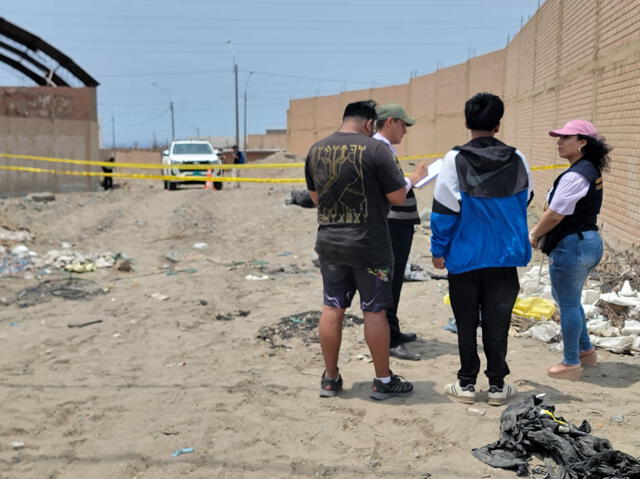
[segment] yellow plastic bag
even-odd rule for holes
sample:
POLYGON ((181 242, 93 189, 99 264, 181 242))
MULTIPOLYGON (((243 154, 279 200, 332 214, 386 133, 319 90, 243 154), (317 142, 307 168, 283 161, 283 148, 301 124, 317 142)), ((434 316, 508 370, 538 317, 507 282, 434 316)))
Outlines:
MULTIPOLYGON (((556 310, 556 307, 554 302, 541 297, 518 297, 516 301, 512 312, 516 315, 529 318, 533 318, 538 320, 543 319, 550 319, 554 314, 556 310)), ((450 305, 450 298, 448 293, 443 299, 444 303, 450 305)))
POLYGON ((537 320, 544 319, 550 319, 554 314, 556 310, 555 302, 541 297, 518 297, 513 309, 513 314, 520 316, 537 319, 537 320))

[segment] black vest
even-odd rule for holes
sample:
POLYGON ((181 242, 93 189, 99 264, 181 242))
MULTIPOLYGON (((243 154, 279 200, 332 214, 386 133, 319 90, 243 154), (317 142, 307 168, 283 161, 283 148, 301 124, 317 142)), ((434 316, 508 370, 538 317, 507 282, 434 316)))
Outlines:
POLYGON ((564 217, 560 223, 546 235, 546 240, 542 249, 543 252, 549 254, 562 239, 570 234, 579 233, 583 231, 598 230, 597 223, 597 217, 601 208, 603 196, 603 182, 601 172, 592 162, 586 159, 582 158, 563 173, 555 180, 553 187, 550 193, 548 202, 551 203, 560 179, 568 172, 576 172, 581 174, 587 179, 590 184, 587 194, 576 203, 574 213, 564 217))

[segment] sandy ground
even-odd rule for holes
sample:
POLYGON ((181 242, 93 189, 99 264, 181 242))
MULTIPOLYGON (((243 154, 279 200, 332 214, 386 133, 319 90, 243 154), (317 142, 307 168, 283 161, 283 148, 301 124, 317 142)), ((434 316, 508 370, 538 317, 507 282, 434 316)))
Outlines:
MULTIPOLYGON (((339 398, 319 399, 318 392, 322 364, 319 346, 293 338, 277 349, 257 337, 261 327, 275 325, 281 317, 321 308, 321 277, 309 259, 315 239, 315 211, 283 204, 293 187, 286 185, 245 184, 242 188, 210 191, 188 186, 174 192, 164 191, 159 184, 132 180, 114 191, 58 195, 54 202, 42 204, 19 198, 0 200, 0 219, 14 227, 28 228, 36 237, 29 247, 42 254, 69 241, 77 251, 120 251, 135 260, 135 273, 107 269, 75 276, 94 281, 109 292, 81 300, 54 298, 31 307, 0 306, 0 478, 318 478, 459 478, 516 477, 512 472, 491 469, 474 458, 469 451, 497 439, 501 409, 477 402, 476 407, 486 413, 477 417, 442 394, 443 385, 453 379, 458 366, 456 335, 441 329, 452 314, 442 301, 447 282, 433 280, 405 284, 400 312, 403 330, 417 332, 421 339, 410 346, 424 355, 421 362, 392 361, 392 370, 415 382, 415 395, 379 403, 367 398, 374 368, 357 356, 367 354, 361 326, 346 328, 340 362, 346 389, 339 398), (182 260, 173 265, 164 256, 171 251, 179 253, 182 260), (173 450, 189 447, 195 451, 173 458, 173 450), (103 321, 83 328, 68 328, 68 324, 103 321), (245 277, 267 274, 270 279, 256 282, 245 277), (151 297, 153 292, 170 296, 165 301, 151 297), (197 242, 207 242, 207 249, 192 248, 197 242), (10 445, 17 441, 25 444, 19 450, 10 445)), ((639 358, 601 353, 601 364, 575 384, 547 378, 544 369, 560 359, 543 344, 526 338, 510 338, 510 379, 526 394, 545 392, 564 417, 576 423, 588 418, 598 436, 609 438, 615 447, 635 456, 640 455, 639 358), (623 422, 610 421, 614 415, 623 415, 623 422)), ((13 298, 20 289, 38 284, 38 278, 0 277, 0 296, 13 298)), ((416 234, 411 260, 430 270, 426 235, 416 234)), ((418 192, 420 208, 430 205, 428 190, 418 192)), ((281 175, 299 176, 295 169, 281 175)), ((485 377, 478 384, 486 390, 485 377)))

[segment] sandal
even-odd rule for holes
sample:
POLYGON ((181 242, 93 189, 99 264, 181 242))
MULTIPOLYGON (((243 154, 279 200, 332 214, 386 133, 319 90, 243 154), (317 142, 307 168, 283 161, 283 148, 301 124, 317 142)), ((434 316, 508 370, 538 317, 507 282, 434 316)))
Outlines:
POLYGON ((326 378, 326 371, 324 371, 321 380, 320 397, 335 397, 342 391, 343 383, 342 376, 338 373, 338 378, 326 378))
POLYGON ((580 365, 567 365, 563 363, 559 364, 551 367, 547 371, 547 375, 553 378, 559 379, 563 379, 572 381, 576 381, 580 379, 584 368, 580 365))
POLYGON ((580 359, 582 366, 593 367, 597 365, 597 353, 595 347, 587 351, 580 352, 580 359))

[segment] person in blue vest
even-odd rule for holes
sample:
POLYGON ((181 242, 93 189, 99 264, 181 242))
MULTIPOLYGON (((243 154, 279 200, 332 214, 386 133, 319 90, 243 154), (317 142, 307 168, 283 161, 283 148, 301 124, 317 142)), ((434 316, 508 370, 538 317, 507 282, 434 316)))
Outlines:
POLYGON ((559 129, 550 131, 549 135, 557 138, 558 155, 569 161, 570 167, 556 179, 547 197, 547 206, 540 220, 530 231, 530 243, 550 256, 550 275, 553 295, 560 309, 562 338, 564 347, 562 362, 547 369, 548 376, 559 379, 578 380, 582 376, 583 366, 595 366, 597 362, 596 351, 590 341, 584 312, 581 302, 581 293, 585 282, 590 273, 599 263, 603 253, 603 243, 598 231, 597 218, 602 204, 603 194, 602 171, 608 167, 610 148, 599 135, 594 125, 586 120, 572 120, 559 129))
MULTIPOLYGON (((246 164, 246 160, 245 156, 242 151, 240 151, 237 145, 232 145, 233 159, 233 164, 246 164)), ((238 169, 233 169, 233 176, 237 178, 239 175, 238 169)), ((236 188, 240 188, 240 182, 236 182, 235 185, 236 188)))
POLYGON ((527 206, 532 196, 533 185, 527 161, 521 152, 495 138, 504 112, 504 104, 498 96, 488 93, 478 93, 465 103, 466 125, 471 134, 471 141, 462 146, 455 147, 445 155, 435 188, 431 219, 431 249, 433 266, 439 269, 447 268, 450 299, 458 331, 458 345, 461 366, 457 374, 457 382, 445 386, 445 394, 460 402, 470 404, 476 400, 476 380, 480 370, 480 361, 477 351, 477 329, 481 322, 484 352, 487 360, 486 374, 489 383, 488 402, 494 406, 502 405, 516 393, 516 387, 503 381, 510 371, 506 361, 508 336, 512 311, 520 288, 516 267, 527 265, 531 257, 531 248, 528 239, 527 206))

